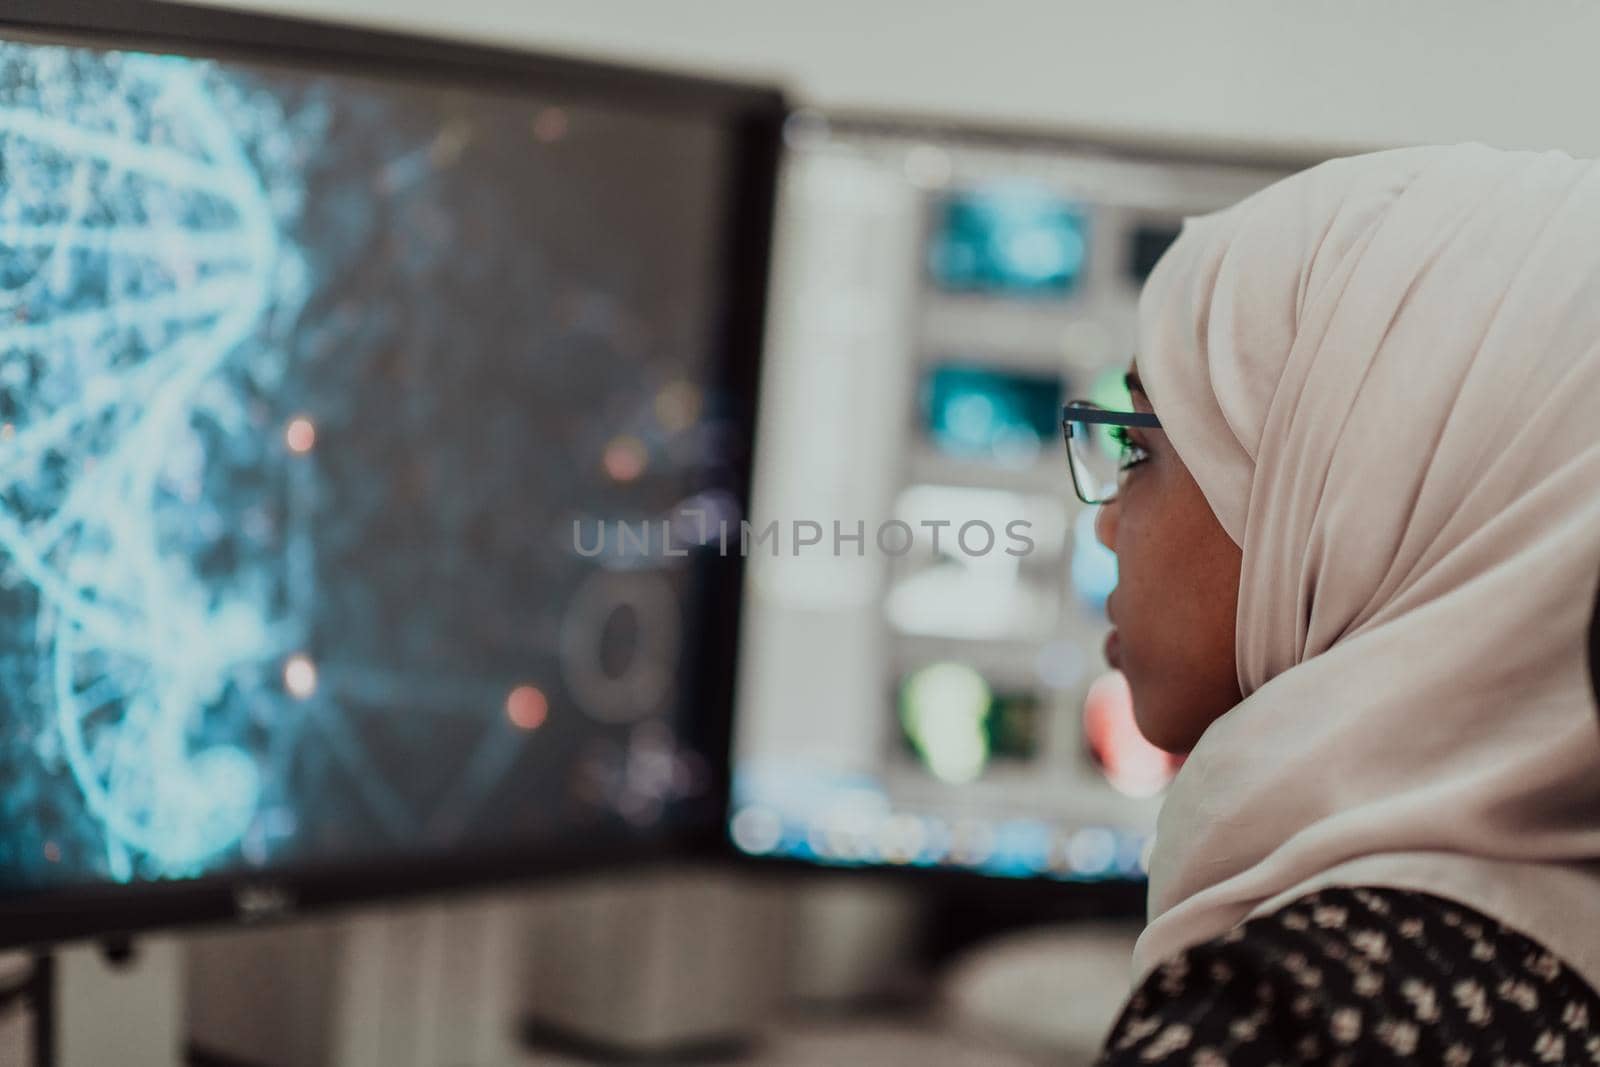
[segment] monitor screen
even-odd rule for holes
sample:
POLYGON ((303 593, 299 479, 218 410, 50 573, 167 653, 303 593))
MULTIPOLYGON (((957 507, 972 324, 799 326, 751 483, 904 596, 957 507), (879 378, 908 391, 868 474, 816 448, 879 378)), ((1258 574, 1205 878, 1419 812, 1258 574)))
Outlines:
POLYGON ((926 371, 921 384, 923 431, 935 448, 951 456, 1022 468, 1034 463, 1045 450, 1052 448, 1060 434, 1059 422, 1064 393, 1068 386, 1059 375, 1031 373, 977 363, 942 363, 926 371))
POLYGON ((1006 181, 951 195, 940 204, 935 231, 928 250, 928 266, 934 282, 944 290, 1019 295, 1060 296, 1072 292, 1079 283, 1088 253, 1085 215, 1080 206, 1033 183, 1006 181))
MULTIPOLYGON (((152 49, 7 33, 0 24, 0 775, 0 901, 67 911, 74 889, 128 903, 143 885, 366 874, 360 893, 401 889, 412 876, 476 856, 496 871, 549 857, 627 853, 719 820, 718 681, 700 667, 722 658, 738 564, 698 546, 683 513, 739 513, 747 482, 748 376, 732 277, 763 274, 735 229, 761 217, 762 189, 740 188, 778 123, 775 97, 732 89, 671 97, 587 66, 474 79, 461 49, 445 65, 384 63, 387 38, 351 72, 230 49, 214 60, 201 40, 152 49), (640 551, 605 535, 621 526, 660 534, 640 551)), ((135 923, 126 911, 78 920, 86 927, 135 923)))
POLYGON ((1096 530, 1103 513, 1075 495, 1060 421, 1063 404, 1080 399, 1116 411, 1133 407, 1125 377, 1139 340, 1136 310, 1144 273, 1175 233, 1169 221, 1222 207, 1267 185, 1279 172, 1252 163, 1118 151, 1111 146, 867 119, 835 122, 798 139, 786 155, 774 306, 751 524, 777 530, 777 544, 749 547, 728 838, 752 862, 920 872, 986 894, 1020 882, 1043 899, 1137 907, 1162 798, 1182 762, 1140 734, 1127 681, 1105 661, 1108 598, 1119 580, 1117 559, 1096 530))

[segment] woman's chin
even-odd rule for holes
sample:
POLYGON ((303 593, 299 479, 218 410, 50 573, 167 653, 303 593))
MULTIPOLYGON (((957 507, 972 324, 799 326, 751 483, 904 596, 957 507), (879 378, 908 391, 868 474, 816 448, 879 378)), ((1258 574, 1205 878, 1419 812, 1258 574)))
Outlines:
POLYGON ((1130 676, 1129 684, 1133 704, 1134 720, 1140 732, 1149 743, 1172 755, 1186 755, 1193 746, 1195 738, 1191 736, 1181 709, 1164 708, 1160 699, 1141 699, 1142 688, 1130 676))

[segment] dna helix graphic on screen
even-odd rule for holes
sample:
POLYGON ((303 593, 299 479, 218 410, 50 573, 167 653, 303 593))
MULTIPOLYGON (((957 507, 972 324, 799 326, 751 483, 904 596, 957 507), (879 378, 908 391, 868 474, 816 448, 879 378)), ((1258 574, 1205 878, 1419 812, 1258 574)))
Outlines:
POLYGON ((41 761, 68 771, 104 842, 104 871, 116 880, 196 874, 211 856, 238 844, 258 809, 264 786, 257 758, 237 745, 253 719, 288 712, 281 677, 283 659, 304 639, 294 623, 296 537, 292 517, 228 505, 225 487, 266 448, 284 450, 283 436, 264 433, 250 400, 282 372, 283 355, 257 339, 263 318, 293 310, 303 271, 279 230, 283 183, 269 194, 239 132, 254 129, 257 150, 286 148, 270 136, 274 113, 209 78, 210 65, 187 59, 0 44, 0 626, 0 702, 41 761), (18 715, 22 708, 47 709, 48 722, 18 715))

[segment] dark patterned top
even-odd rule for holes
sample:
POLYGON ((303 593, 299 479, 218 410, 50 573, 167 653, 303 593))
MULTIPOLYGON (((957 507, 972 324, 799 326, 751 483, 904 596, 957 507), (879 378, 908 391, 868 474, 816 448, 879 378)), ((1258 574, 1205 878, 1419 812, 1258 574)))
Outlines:
POLYGON ((1288 1065, 1313 1063, 1331 1065, 1441 1064, 1450 1067, 1533 1067, 1544 1064, 1600 1064, 1600 995, 1541 945, 1464 906, 1432 895, 1408 891, 1338 887, 1320 891, 1180 954, 1154 970, 1129 1001, 1098 1060, 1100 1067, 1288 1065))

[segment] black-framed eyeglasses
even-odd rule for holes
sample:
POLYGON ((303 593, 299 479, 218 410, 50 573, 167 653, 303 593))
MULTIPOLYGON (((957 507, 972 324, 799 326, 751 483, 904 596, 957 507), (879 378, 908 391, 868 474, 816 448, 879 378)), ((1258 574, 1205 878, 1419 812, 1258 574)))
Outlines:
POLYGON ((1126 428, 1160 429, 1161 424, 1157 416, 1147 412, 1107 410, 1087 401, 1073 401, 1062 408, 1062 425, 1073 484, 1078 497, 1086 504, 1096 505, 1108 503, 1115 498, 1125 472, 1136 462, 1131 455, 1138 448, 1127 437, 1126 428))

